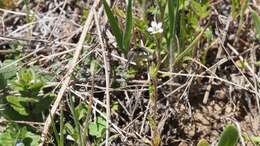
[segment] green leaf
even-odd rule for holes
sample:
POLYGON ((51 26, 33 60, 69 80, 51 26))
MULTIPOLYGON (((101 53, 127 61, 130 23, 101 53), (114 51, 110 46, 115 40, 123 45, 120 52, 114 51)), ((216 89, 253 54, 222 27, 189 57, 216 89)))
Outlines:
POLYGON ((154 63, 152 63, 149 68, 149 75, 150 75, 152 79, 156 78, 158 73, 158 66, 154 63))
POLYGON ((180 63, 184 58, 185 57, 189 56, 192 52, 194 47, 198 42, 201 38, 206 30, 206 26, 198 35, 190 44, 188 47, 179 54, 177 56, 175 60, 175 63, 174 64, 180 63))
POLYGON ((252 18, 253 18, 256 31, 256 38, 259 39, 260 39, 260 16, 254 11, 252 11, 252 18))
POLYGON ((20 97, 12 96, 8 96, 7 95, 6 100, 9 102, 11 107, 20 114, 24 116, 28 116, 29 114, 28 110, 25 105, 26 103, 31 102, 38 102, 38 100, 32 98, 20 97))
POLYGON ((256 61, 255 64, 256 66, 260 66, 260 61, 256 61))
POLYGON ((111 111, 114 112, 118 111, 119 107, 119 103, 116 101, 112 101, 112 104, 111 111))
POLYGON ((2 73, 0 73, 0 90, 3 90, 7 85, 7 81, 2 73))
POLYGON ((33 69, 23 69, 18 73, 17 80, 11 84, 14 89, 20 91, 21 95, 25 97, 30 97, 37 96, 41 89, 44 85, 45 84, 41 79, 34 71, 33 69))
POLYGON ((260 137, 258 136, 250 136, 250 139, 248 140, 251 140, 255 143, 260 143, 260 137))
POLYGON ((16 70, 17 72, 16 67, 16 62, 13 60, 5 60, 1 66, 0 70, 0 74, 2 74, 6 80, 10 79, 16 75, 16 70))
MULTIPOLYGON (((169 18, 169 27, 170 39, 173 39, 175 35, 175 31, 177 22, 177 17, 179 6, 179 0, 168 0, 168 4, 169 18)), ((172 51, 171 53, 173 53, 172 51)))
POLYGON ((133 23, 132 10, 132 0, 128 0, 127 12, 126 21, 126 25, 124 35, 124 53, 127 54, 129 47, 130 42, 132 34, 133 23))
POLYGON ((31 132, 27 131, 23 140, 23 141, 25 145, 26 146, 38 146, 40 141, 40 136, 31 132))
POLYGON ((64 126, 68 134, 71 135, 74 139, 75 137, 74 138, 76 131, 70 123, 66 123, 64 126))
POLYGON ((16 142, 9 132, 4 132, 0 134, 0 146, 12 146, 16 144, 16 142))
POLYGON ((90 68, 91 75, 94 75, 96 72, 98 68, 98 64, 96 60, 93 59, 92 61, 91 59, 90 68))
POLYGON ((6 128, 4 132, 0 133, 0 146, 12 146, 20 144, 19 145, 31 146, 39 146, 40 136, 31 132, 26 129, 26 127, 20 128, 17 126, 13 124, 9 124, 7 128, 6 128))
POLYGON ((86 104, 82 103, 80 103, 75 109, 76 117, 77 115, 78 120, 80 120, 84 117, 87 116, 88 112, 88 108, 86 104))
POLYGON ((21 97, 16 98, 18 97, 12 96, 7 96, 6 98, 7 100, 10 104, 12 108, 20 114, 26 116, 30 115, 29 114, 27 110, 26 109, 19 100, 20 99, 17 99, 21 97))
POLYGON ((231 0, 231 13, 234 20, 237 16, 238 16, 240 8, 240 0, 231 0))
POLYGON ((121 50, 122 48, 123 50, 123 41, 122 43, 123 34, 119 26, 118 21, 114 15, 113 14, 107 2, 105 1, 107 0, 102 0, 106 14, 107 14, 108 20, 111 26, 112 32, 116 39, 117 44, 121 50))
POLYGON ((98 138, 101 138, 103 135, 105 131, 106 127, 105 124, 106 126, 106 121, 102 118, 101 117, 97 117, 97 118, 96 122, 91 122, 89 125, 89 134, 98 138))
POLYGON ((191 3, 191 4, 194 9, 196 13, 200 18, 204 18, 208 16, 210 12, 209 9, 210 7, 208 2, 202 3, 200 3, 194 0, 192 0, 191 3))
POLYGON ((134 78, 138 72, 139 71, 135 68, 131 67, 129 67, 126 74, 125 73, 125 78, 130 79, 130 78, 134 78))
POLYGON ((202 139, 201 139, 197 145, 198 146, 210 146, 210 144, 206 141, 208 140, 202 139))
POLYGON ((40 113, 45 111, 49 109, 51 103, 55 97, 55 94, 48 93, 50 94, 46 94, 38 100, 40 101, 38 102, 37 102, 34 104, 33 105, 34 108, 33 113, 37 113, 40 114, 40 113))
POLYGON ((218 146, 235 146, 237 143, 239 138, 239 134, 238 130, 235 126, 231 125, 227 125, 222 133, 219 141, 218 146))

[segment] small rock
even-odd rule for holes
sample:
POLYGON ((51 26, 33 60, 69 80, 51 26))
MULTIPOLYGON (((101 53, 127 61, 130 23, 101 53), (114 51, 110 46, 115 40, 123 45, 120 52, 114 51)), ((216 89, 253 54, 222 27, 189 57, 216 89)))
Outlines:
POLYGON ((204 125, 208 125, 211 123, 207 120, 208 119, 201 114, 202 113, 198 113, 195 115, 195 119, 197 119, 199 121, 204 125))
POLYGON ((182 142, 177 146, 189 146, 186 142, 182 142))
POLYGON ((232 107, 231 106, 227 106, 225 109, 225 113, 228 114, 230 114, 232 111, 232 107))
POLYGON ((214 105, 214 110, 218 112, 221 112, 222 108, 217 104, 214 105))

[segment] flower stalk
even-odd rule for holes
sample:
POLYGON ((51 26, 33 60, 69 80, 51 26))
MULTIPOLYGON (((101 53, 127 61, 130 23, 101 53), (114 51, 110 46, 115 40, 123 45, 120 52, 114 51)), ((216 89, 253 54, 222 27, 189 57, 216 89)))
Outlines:
POLYGON ((157 87, 158 83, 158 79, 157 77, 158 73, 161 63, 161 58, 160 54, 161 48, 161 33, 163 33, 162 24, 161 22, 158 23, 154 21, 151 22, 151 28, 150 26, 147 30, 152 36, 153 34, 154 39, 156 42, 156 47, 155 51, 153 55, 153 59, 151 63, 150 62, 149 71, 150 80, 149 91, 149 96, 151 105, 150 116, 149 124, 151 129, 152 141, 152 146, 158 146, 160 143, 160 135, 158 129, 158 125, 156 120, 157 106, 156 104, 158 96, 158 91, 157 87))

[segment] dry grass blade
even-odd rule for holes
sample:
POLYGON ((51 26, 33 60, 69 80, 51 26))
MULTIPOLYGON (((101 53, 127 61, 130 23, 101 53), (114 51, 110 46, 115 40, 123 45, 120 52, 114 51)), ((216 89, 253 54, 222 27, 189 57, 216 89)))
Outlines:
POLYGON ((110 83, 109 74, 109 62, 107 60, 107 55, 106 55, 104 46, 102 38, 100 29, 99 24, 98 17, 95 11, 94 13, 95 23, 96 23, 98 35, 100 44, 103 51, 102 52, 103 59, 104 63, 105 71, 106 91, 105 90, 106 97, 106 140, 105 145, 108 146, 109 144, 109 129, 110 113, 110 103, 109 88, 110 84, 109 81, 110 83))

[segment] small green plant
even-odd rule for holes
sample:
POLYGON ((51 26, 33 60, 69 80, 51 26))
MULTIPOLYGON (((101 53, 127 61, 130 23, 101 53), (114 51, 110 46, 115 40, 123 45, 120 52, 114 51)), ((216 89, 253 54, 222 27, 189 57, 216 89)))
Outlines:
POLYGON ((149 121, 149 125, 151 129, 152 142, 152 146, 159 146, 161 141, 161 139, 160 135, 158 131, 158 124, 156 120, 157 108, 157 104, 156 104, 158 97, 158 88, 157 90, 158 82, 158 72, 160 68, 161 64, 161 44, 160 39, 161 41, 161 35, 163 32, 162 23, 160 22, 158 23, 154 21, 151 22, 151 27, 150 27, 146 30, 153 36, 156 43, 155 50, 153 53, 153 60, 149 65, 148 72, 150 77, 149 92, 149 97, 151 105, 151 109, 149 115, 150 116, 149 121))
MULTIPOLYGON (((238 144, 239 137, 239 133, 237 128, 233 125, 229 124, 230 125, 226 125, 226 127, 225 127, 223 132, 222 132, 217 146, 236 146, 237 142, 238 144)), ((201 139, 197 145, 198 146, 209 146, 209 144, 205 139, 201 139)))
POLYGON ((106 120, 103 118, 98 116, 96 120, 96 121, 90 123, 89 126, 89 133, 92 137, 93 136, 98 139, 103 137, 105 132, 106 126, 106 120))
POLYGON ((106 1, 107 0, 102 0, 106 14, 107 14, 108 19, 111 26, 112 32, 115 37, 118 47, 122 50, 125 55, 127 55, 129 47, 132 34, 133 23, 132 12, 132 0, 128 0, 127 12, 126 15, 126 22, 124 32, 120 27, 117 17, 113 15, 113 13, 108 4, 106 1))
POLYGON ((19 126, 16 124, 9 124, 6 128, 3 133, 0 134, 0 146, 15 146, 13 145, 19 146, 23 145, 26 146, 36 146, 39 144, 40 140, 40 136, 33 133, 27 130, 27 129, 28 128, 19 126))
POLYGON ((208 142, 206 141, 208 140, 202 139, 201 139, 197 145, 198 146, 210 146, 208 142))
POLYGON ((87 138, 92 137, 94 144, 98 146, 102 141, 104 137, 106 126, 106 121, 103 117, 97 116, 96 120, 92 122, 89 119, 90 114, 88 106, 84 103, 80 103, 79 105, 75 107, 71 105, 72 103, 70 105, 70 109, 73 110, 72 115, 72 119, 73 117, 74 124, 73 124, 69 122, 65 123, 64 128, 65 130, 63 134, 58 134, 56 129, 53 125, 55 135, 58 142, 59 143, 64 143, 58 135, 66 135, 67 139, 76 143, 79 145, 85 145, 87 142, 87 138))
POLYGON ((236 36, 238 36, 242 29, 244 21, 244 14, 248 6, 249 1, 247 0, 240 1, 234 0, 232 0, 232 14, 234 21, 236 17, 240 16, 239 19, 239 24, 236 34, 236 36))
POLYGON ((10 90, 15 94, 12 94, 6 95, 2 102, 5 106, 4 107, 3 114, 7 119, 18 120, 24 120, 26 119, 31 120, 40 121, 42 120, 41 113, 47 110, 53 98, 53 95, 48 93, 44 94, 42 94, 42 89, 45 84, 42 80, 41 77, 36 74, 33 69, 22 69, 17 75, 16 79, 12 81, 10 81, 10 90))
POLYGON ((252 142, 254 145, 259 146, 260 142, 260 136, 250 136, 246 134, 244 135, 243 136, 245 140, 245 141, 252 142))
POLYGON ((256 38, 259 39, 260 39, 260 16, 254 11, 252 11, 252 17, 254 22, 256 33, 256 38))
POLYGON ((237 144, 239 137, 239 133, 237 128, 233 125, 227 125, 224 129, 224 130, 221 135, 220 138, 218 145, 219 146, 235 146, 237 144))
POLYGON ((233 18, 236 18, 239 14, 240 9, 241 7, 240 0, 231 0, 231 13, 233 18))

